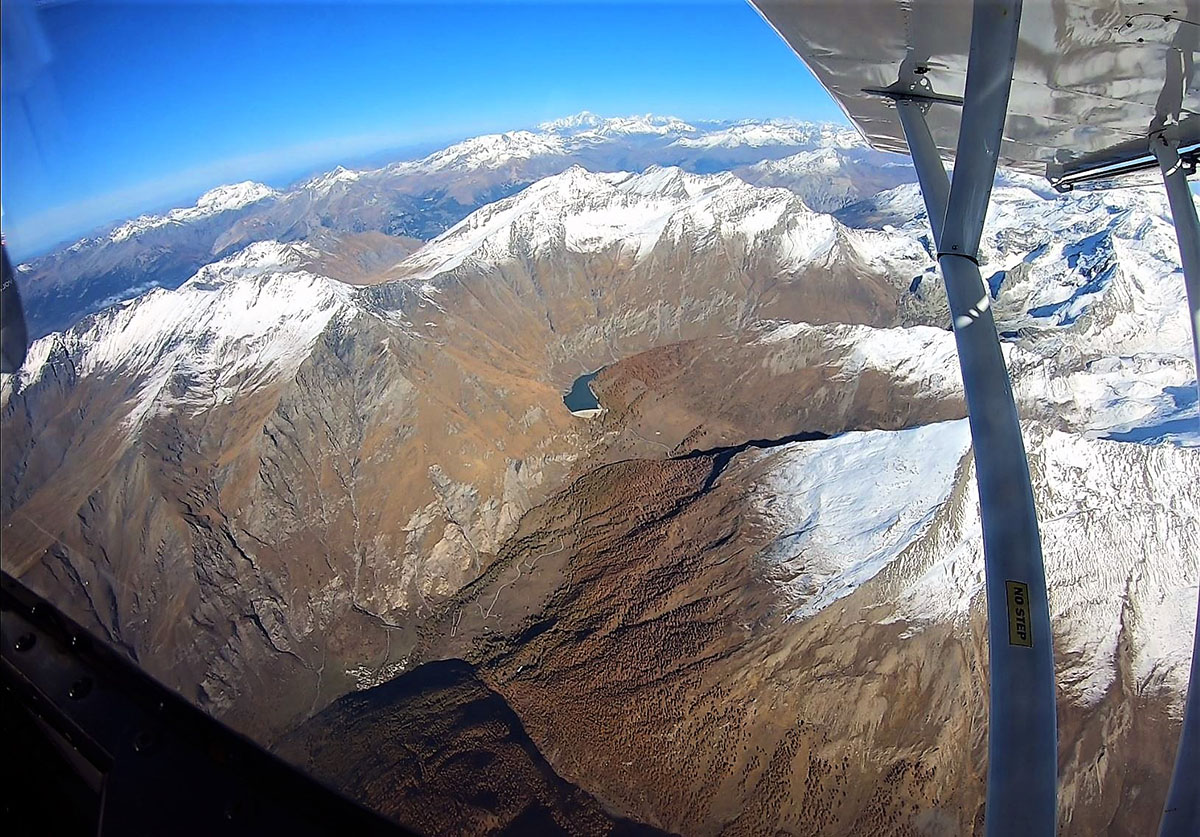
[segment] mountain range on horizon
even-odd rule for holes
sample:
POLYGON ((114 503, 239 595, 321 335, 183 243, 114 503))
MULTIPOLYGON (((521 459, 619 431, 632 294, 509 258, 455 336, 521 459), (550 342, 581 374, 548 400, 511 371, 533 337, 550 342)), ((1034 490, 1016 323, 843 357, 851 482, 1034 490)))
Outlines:
MULTIPOLYGON (((364 802, 427 834, 493 833, 537 826, 583 833, 981 834, 986 745, 987 668, 979 512, 957 355, 922 199, 906 160, 869 150, 850 128, 785 121, 695 124, 668 117, 601 118, 585 112, 528 130, 479 137, 376 170, 335 169, 279 191, 253 182, 217 187, 191 206, 125 222, 18 267, 36 339, 22 370, 2 380, 5 565, 197 704, 364 802), (599 409, 581 418, 561 398, 578 376, 591 372, 599 409)), ((1060 826, 1071 833, 1137 833, 1161 811, 1186 686, 1200 568, 1200 442, 1187 310, 1165 195, 1152 188, 1055 194, 1043 180, 1001 172, 984 232, 981 263, 1025 430, 1046 558, 1060 703, 1060 826)))
MULTIPOLYGON (((474 137, 415 160, 398 162, 369 170, 334 169, 279 190, 252 181, 215 187, 199 197, 195 205, 120 222, 18 266, 18 277, 29 304, 31 330, 35 336, 70 326, 80 317, 152 287, 176 287, 203 265, 257 240, 305 240, 317 235, 386 234, 402 249, 433 237, 478 207, 512 193, 538 179, 577 164, 596 171, 641 170, 650 165, 677 165, 699 172, 728 170, 818 147, 846 153, 850 159, 885 157, 863 147, 855 132, 847 127, 787 120, 699 123, 699 127, 672 117, 601 118, 586 112, 540 125, 537 129, 474 137)), ((816 180, 811 198, 820 210, 832 210, 882 183, 855 185, 852 165, 836 181, 837 195, 818 195, 816 180)), ((878 165, 888 186, 910 177, 907 165, 878 165)))

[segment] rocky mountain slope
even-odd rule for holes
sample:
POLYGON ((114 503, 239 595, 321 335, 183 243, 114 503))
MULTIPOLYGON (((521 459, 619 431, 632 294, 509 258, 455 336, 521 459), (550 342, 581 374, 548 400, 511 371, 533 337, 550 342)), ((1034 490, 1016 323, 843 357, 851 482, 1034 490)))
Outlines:
MULTIPOLYGON (((835 449, 818 439, 733 459, 710 487, 713 458, 623 461, 591 471, 532 517, 499 559, 497 571, 444 609, 441 622, 427 631, 429 658, 450 654, 473 661, 522 716, 531 735, 562 773, 637 818, 680 833, 981 833, 986 737, 986 656, 979 644, 983 626, 977 598, 946 596, 942 573, 951 565, 978 579, 978 552, 945 528, 975 537, 972 519, 960 509, 973 486, 960 422, 901 431, 846 434, 835 449), (885 498, 916 480, 930 480, 919 508, 885 498), (934 475, 917 467, 929 459, 931 437, 949 454, 934 475), (880 476, 859 467, 887 452, 880 476), (864 494, 881 498, 882 504, 860 505, 864 494), (865 548, 854 553, 836 548, 848 542, 865 548)), ((1139 618, 1113 600, 1129 595, 1128 566, 1098 579, 1086 572, 1107 531, 1082 544, 1047 541, 1055 615, 1067 624, 1056 638, 1060 666, 1066 672, 1061 689, 1063 823, 1070 833, 1136 833, 1158 818, 1178 711, 1178 677, 1187 655, 1163 655, 1156 675, 1129 663, 1139 618), (1083 600, 1099 589, 1106 595, 1092 612, 1119 627, 1115 670, 1076 618, 1090 610, 1083 600), (1095 668, 1116 674, 1088 700, 1080 700, 1073 677, 1095 668)), ((1089 444, 1137 462, 1143 475, 1173 468, 1175 486, 1150 499, 1169 509, 1196 457, 1174 448, 1162 463, 1148 450, 1105 441, 1089 444)), ((1169 511, 1149 551, 1186 568, 1196 540, 1188 531, 1196 505, 1194 491, 1177 512, 1169 511)), ((1185 648, 1187 625, 1170 602, 1156 609, 1155 642, 1185 648)), ((1037 431, 1029 438, 1036 468, 1053 461, 1055 440, 1040 441, 1037 431)), ((1098 463, 1082 480, 1094 480, 1106 465, 1098 463)))
MULTIPOLYGON (((764 160, 808 135, 840 166, 870 165, 834 132, 788 125, 697 128, 662 119, 604 120, 585 114, 522 136, 489 137, 432 155, 422 165, 471 190, 469 171, 567 158, 633 135, 698 156, 734 147, 756 173, 800 171, 780 188, 658 165, 633 173, 570 166, 474 211, 422 246, 377 232, 322 231, 235 246, 173 289, 154 289, 37 341, 24 370, 3 380, 4 562, 187 696, 393 816, 429 831, 495 833, 536 824, 581 833, 619 833, 636 825, 682 833, 972 834, 982 824, 987 678, 978 511, 954 345, 916 189, 865 174, 812 191, 830 171, 807 150, 777 166, 764 160), (560 398, 574 377, 596 368, 597 416, 573 417, 560 398)), ((1158 817, 1177 731, 1199 579, 1196 409, 1183 292, 1162 195, 1135 190, 1057 197, 1026 177, 1004 177, 987 225, 984 267, 1025 425, 1049 575, 1059 677, 1062 823, 1067 833, 1142 833, 1158 817)), ((349 190, 368 176, 336 170, 309 187, 349 190)))
MULTIPOLYGON (((981 265, 998 325, 1013 345, 1014 377, 1031 410, 1064 427, 1077 427, 1091 434, 1138 441, 1167 440, 1193 445, 1197 442, 1187 416, 1195 412, 1190 328, 1185 315, 1186 297, 1178 264, 1178 252, 1164 193, 1155 189, 1123 189, 1067 195, 1048 194, 1044 184, 1024 175, 1008 174, 1000 180, 984 232, 981 265)), ((865 224, 893 229, 928 242, 923 203, 915 186, 900 186, 837 213, 850 227, 865 224)), ((935 274, 923 274, 914 292, 940 300, 942 294, 935 274)))

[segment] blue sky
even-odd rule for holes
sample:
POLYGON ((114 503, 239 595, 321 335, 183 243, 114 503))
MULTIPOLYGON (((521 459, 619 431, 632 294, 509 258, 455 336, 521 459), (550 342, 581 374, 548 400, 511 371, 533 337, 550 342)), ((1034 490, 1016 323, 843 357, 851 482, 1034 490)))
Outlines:
POLYGON ((386 149, 413 150, 484 132, 524 127, 585 109, 605 115, 653 112, 695 119, 787 116, 840 120, 841 114, 807 71, 744 0, 698 2, 512 3, 127 3, 53 3, 36 11, 40 32, 28 28, 19 6, 5 0, 2 198, 5 233, 16 257, 137 212, 184 204, 214 185, 248 178, 281 185, 299 176, 386 149))

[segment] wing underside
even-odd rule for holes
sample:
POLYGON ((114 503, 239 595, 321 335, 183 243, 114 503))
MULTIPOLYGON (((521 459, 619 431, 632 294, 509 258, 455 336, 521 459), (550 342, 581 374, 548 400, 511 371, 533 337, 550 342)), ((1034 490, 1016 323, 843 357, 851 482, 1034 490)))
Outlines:
MULTIPOLYGON (((1186 147, 1200 140, 1200 98, 1193 83, 1193 63, 1200 36, 1200 0, 1181 2, 1114 0, 1024 0, 1019 44, 1000 158, 1001 165, 1051 177, 1075 170, 1118 164, 1147 154, 1147 137, 1163 130, 1186 147)), ((763 16, 803 60, 873 147, 886 151, 908 152, 894 106, 895 97, 907 96, 931 102, 926 117, 938 149, 951 158, 957 142, 971 28, 972 4, 961 0, 751 0, 763 16)))

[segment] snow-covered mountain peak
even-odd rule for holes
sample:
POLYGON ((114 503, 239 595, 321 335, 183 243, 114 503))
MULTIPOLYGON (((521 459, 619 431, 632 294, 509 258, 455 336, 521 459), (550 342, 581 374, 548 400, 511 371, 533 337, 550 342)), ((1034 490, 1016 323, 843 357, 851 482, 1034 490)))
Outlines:
POLYGON ((264 184, 251 181, 245 181, 235 184, 219 186, 204 193, 196 202, 195 208, 212 213, 222 212, 239 208, 275 195, 275 191, 264 184))
POLYGON ((463 141, 436 152, 417 162, 401 164, 401 169, 433 172, 451 170, 495 169, 517 160, 527 160, 540 155, 556 156, 564 154, 567 150, 561 139, 553 134, 535 133, 528 131, 512 131, 503 133, 483 135, 463 141))
POLYGON ((680 137, 674 144, 686 148, 704 148, 709 149, 742 147, 763 148, 775 146, 824 146, 844 148, 864 147, 864 142, 856 131, 848 127, 826 123, 797 122, 785 120, 769 120, 765 121, 744 121, 706 132, 694 137, 680 137))
POLYGON ((401 263, 391 274, 398 279, 425 279, 455 268, 469 260, 497 263, 526 253, 559 250, 595 252, 617 244, 640 259, 665 236, 675 240, 686 233, 696 237, 738 235, 749 242, 771 230, 778 230, 780 247, 793 261, 807 259, 831 244, 840 225, 832 217, 816 215, 787 190, 756 188, 729 174, 696 175, 671 167, 653 167, 643 174, 590 172, 578 166, 544 179, 512 197, 481 208, 401 263))
POLYGON ((176 290, 156 289, 122 305, 112 307, 82 320, 67 332, 50 334, 34 343, 22 371, 4 386, 6 401, 13 389, 33 386, 66 357, 77 375, 121 377, 137 387, 137 395, 128 402, 127 426, 134 429, 157 410, 171 407, 194 413, 234 399, 242 390, 262 386, 294 373, 332 318, 352 309, 353 288, 307 270, 302 265, 315 251, 309 245, 263 241, 207 266, 176 290))
POLYGON ((604 136, 627 135, 660 135, 696 133, 696 127, 676 117, 650 114, 621 117, 602 117, 586 110, 574 115, 542 123, 537 127, 541 132, 569 135, 587 132, 604 136))
POLYGON ((621 117, 604 119, 594 130, 601 135, 633 135, 637 134, 656 135, 671 135, 697 132, 695 126, 675 117, 661 117, 647 114, 642 116, 621 117))
POLYGON ((181 287, 192 285, 205 285, 244 280, 262 275, 292 272, 320 254, 312 245, 302 242, 282 242, 270 240, 252 243, 239 251, 203 267, 181 287))
POLYGON ((204 193, 193 206, 173 209, 161 216, 144 215, 120 225, 109 234, 108 241, 121 242, 149 230, 174 224, 185 224, 227 212, 238 210, 255 203, 278 196, 278 192, 263 184, 251 181, 245 181, 240 183, 219 186, 204 193))
POLYGON ((822 146, 814 149, 802 151, 784 158, 763 161, 751 167, 754 172, 763 174, 792 175, 835 171, 850 162, 844 148, 833 146, 822 146))
POLYGON ((587 111, 542 123, 534 130, 518 130, 479 136, 451 145, 420 160, 394 164, 385 170, 394 173, 416 173, 493 171, 515 163, 558 158, 595 151, 608 145, 656 143, 663 149, 674 149, 668 156, 685 157, 707 150, 728 153, 735 150, 829 146, 843 148, 859 147, 863 142, 851 128, 831 124, 778 120, 708 123, 697 125, 675 117, 649 114, 624 117, 603 117, 587 111))
POLYGON ((539 131, 546 132, 569 132, 596 128, 604 122, 603 118, 587 110, 583 110, 575 114, 543 122, 537 126, 539 131))
POLYGON ((321 194, 328 193, 336 184, 352 183, 358 180, 363 176, 364 172, 357 170, 350 170, 338 164, 333 170, 310 179, 301 184, 300 188, 321 194))
POLYGON ((755 185, 788 187, 818 212, 836 212, 850 205, 903 183, 915 181, 915 173, 906 157, 879 152, 862 145, 835 140, 822 140, 793 154, 776 159, 765 159, 739 170, 739 175, 755 185))
POLYGON ((866 269, 902 276, 905 285, 929 258, 915 240, 889 233, 847 229, 831 216, 815 213, 787 189, 756 187, 728 173, 696 175, 674 167, 652 167, 642 174, 590 172, 575 166, 559 175, 546 178, 513 196, 482 208, 401 262, 389 274, 391 280, 426 280, 469 263, 492 265, 555 253, 596 253, 616 247, 622 255, 641 261, 663 241, 670 247, 687 240, 692 248, 706 248, 720 241, 767 260, 773 270, 792 271, 830 257, 848 258, 866 269))
POLYGON ((710 175, 698 175, 687 172, 677 167, 665 167, 656 165, 649 168, 639 176, 630 178, 622 184, 622 191, 628 194, 665 198, 687 201, 720 189, 737 189, 743 183, 732 175, 724 172, 710 175))

